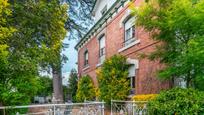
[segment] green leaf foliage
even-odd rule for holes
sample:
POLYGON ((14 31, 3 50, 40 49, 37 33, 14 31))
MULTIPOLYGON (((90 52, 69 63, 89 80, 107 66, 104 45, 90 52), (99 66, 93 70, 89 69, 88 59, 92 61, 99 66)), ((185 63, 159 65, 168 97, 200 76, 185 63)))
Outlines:
POLYGON ((78 83, 78 87, 76 97, 76 101, 78 102, 91 101, 95 100, 96 94, 96 90, 93 83, 92 78, 91 80, 90 76, 86 75, 87 76, 82 76, 79 81, 78 83))
POLYGON ((50 96, 51 96, 53 92, 53 82, 52 81, 53 79, 48 76, 41 76, 43 77, 39 77, 40 86, 41 86, 38 90, 36 95, 41 96, 45 96, 43 97, 50 96))
POLYGON ((187 82, 187 86, 190 87, 194 86, 196 84, 195 79, 203 79, 204 73, 203 69, 204 65, 203 56, 204 58, 204 43, 203 45, 204 39, 204 1, 202 0, 150 0, 143 4, 138 10, 134 9, 134 12, 137 17, 137 22, 136 22, 138 26, 142 26, 148 32, 149 32, 153 39, 161 42, 157 47, 156 51, 149 56, 152 59, 160 59, 162 63, 166 63, 166 68, 158 73, 161 79, 171 79, 174 77, 182 77, 187 82))
POLYGON ((202 115, 204 112, 204 93, 193 89, 187 89, 175 88, 170 90, 162 92, 153 100, 148 103, 148 111, 150 115, 202 115))
POLYGON ((77 71, 74 69, 72 69, 70 75, 69 74, 68 87, 68 92, 71 97, 72 102, 76 102, 76 96, 77 90, 78 78, 77 71))
POLYGON ((49 67, 50 64, 60 67, 62 66, 59 63, 59 53, 62 46, 62 41, 66 35, 66 31, 64 27, 64 24, 67 18, 67 9, 66 5, 59 4, 58 0, 53 0, 50 2, 45 0, 35 1, 31 0, 21 1, 20 0, 14 1, 10 4, 5 0, 0 0, 0 104, 4 106, 11 105, 25 105, 30 103, 33 96, 35 96, 40 89, 42 84, 40 84, 39 75, 39 67, 49 67))
POLYGON ((106 60, 105 61, 102 66, 100 70, 97 72, 97 76, 99 85, 99 99, 105 101, 109 106, 112 100, 122 100, 126 99, 128 95, 130 90, 129 81, 127 80, 128 74, 128 69, 129 65, 126 62, 126 58, 123 56, 119 55, 115 55, 110 58, 106 60))

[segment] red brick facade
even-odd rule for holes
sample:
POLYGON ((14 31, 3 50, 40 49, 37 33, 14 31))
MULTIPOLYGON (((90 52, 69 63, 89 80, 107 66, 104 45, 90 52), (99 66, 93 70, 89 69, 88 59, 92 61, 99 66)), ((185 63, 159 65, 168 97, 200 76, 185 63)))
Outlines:
MULTIPOLYGON (((156 71, 163 67, 161 63, 160 65, 158 61, 151 61, 145 58, 141 58, 141 54, 145 53, 146 54, 147 54, 153 51, 155 47, 158 42, 152 40, 147 32, 146 32, 141 28, 136 27, 136 37, 139 41, 140 42, 131 47, 125 50, 121 51, 119 51, 122 47, 123 49, 124 35, 124 28, 121 24, 121 20, 123 20, 124 16, 125 16, 128 9, 128 5, 126 5, 114 16, 113 16, 111 20, 107 22, 105 27, 99 32, 98 32, 84 45, 82 47, 78 49, 78 71, 80 76, 87 74, 91 76, 93 80, 95 85, 97 86, 97 78, 95 70, 97 69, 97 65, 99 62, 99 45, 98 38, 101 34, 105 34, 106 52, 105 54, 107 59, 115 54, 120 54, 126 56, 127 58, 136 59, 139 61, 139 69, 136 70, 135 85, 136 86, 135 90, 136 94, 142 94, 159 93, 160 89, 165 89, 170 87, 170 83, 168 82, 162 82, 158 80, 157 81, 156 71), (88 50, 89 56, 89 66, 85 68, 84 67, 84 54, 85 50, 88 50)), ((139 5, 142 0, 136 0, 134 4, 139 5)))

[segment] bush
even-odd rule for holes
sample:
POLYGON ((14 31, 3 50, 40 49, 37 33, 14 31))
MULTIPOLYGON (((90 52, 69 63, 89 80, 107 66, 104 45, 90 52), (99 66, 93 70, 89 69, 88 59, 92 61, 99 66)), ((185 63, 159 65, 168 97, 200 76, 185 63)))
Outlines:
POLYGON ((102 100, 106 102, 106 104, 110 105, 111 101, 111 99, 116 100, 122 100, 126 99, 129 93, 130 89, 129 82, 127 79, 128 73, 128 69, 129 65, 126 62, 126 58, 123 56, 119 55, 115 55, 109 59, 105 60, 105 61, 103 64, 101 69, 97 72, 99 87, 99 98, 102 102, 102 100))
POLYGON ((91 76, 86 75, 88 76, 81 76, 83 77, 79 80, 78 85, 78 87, 76 97, 76 101, 79 102, 84 102, 84 100, 86 100, 91 101, 95 99, 96 95, 96 91, 93 83, 90 77, 91 76))
POLYGON ((204 97, 204 93, 193 89, 185 89, 179 88, 175 88, 170 90, 162 92, 153 100, 148 103, 148 110, 149 114, 154 115, 192 115, 202 114, 204 113, 203 106, 204 97))
POLYGON ((145 95, 139 95, 133 96, 132 100, 133 99, 135 101, 149 101, 155 99, 158 94, 147 94, 145 95))

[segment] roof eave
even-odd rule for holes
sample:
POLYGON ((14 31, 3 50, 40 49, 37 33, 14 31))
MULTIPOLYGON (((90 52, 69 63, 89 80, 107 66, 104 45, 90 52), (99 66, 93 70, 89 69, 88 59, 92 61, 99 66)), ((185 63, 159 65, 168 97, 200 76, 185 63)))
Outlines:
MULTIPOLYGON (((98 25, 101 21, 101 20, 107 16, 111 16, 107 14, 109 14, 109 11, 111 11, 117 3, 118 2, 120 1, 120 0, 116 0, 116 1, 112 6, 105 14, 105 16, 100 18, 96 24, 94 24, 94 26, 87 32, 85 36, 80 39, 76 45, 75 48, 77 51, 79 49, 81 44, 88 36, 87 35, 91 33, 92 29, 94 30, 95 27, 96 29, 96 25, 98 25)), ((123 1, 123 3, 127 0, 122 0, 121 1, 121 4, 123 1)), ((100 0, 95 0, 98 1, 100 0)), ((95 4, 95 6, 96 6, 96 5, 95 4)))

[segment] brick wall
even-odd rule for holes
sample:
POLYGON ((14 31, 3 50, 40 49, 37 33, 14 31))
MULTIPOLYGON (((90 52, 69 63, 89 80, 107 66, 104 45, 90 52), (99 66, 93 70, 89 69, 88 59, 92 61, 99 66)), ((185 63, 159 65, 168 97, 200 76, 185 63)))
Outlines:
MULTIPOLYGON (((81 48, 79 49, 78 54, 78 67, 79 75, 85 75, 87 74, 91 76, 93 80, 95 85, 97 86, 97 80, 95 71, 97 68, 99 54, 99 50, 98 35, 102 33, 102 32, 105 33, 106 45, 106 58, 108 58, 114 55, 115 54, 120 54, 125 56, 128 58, 135 59, 139 60, 139 68, 136 72, 136 93, 138 94, 159 93, 160 90, 165 89, 170 87, 170 82, 167 81, 163 82, 159 81, 156 77, 156 71, 162 68, 164 66, 158 62, 160 61, 151 61, 145 58, 140 58, 142 53, 143 54, 148 54, 154 51, 155 47, 158 42, 151 39, 149 33, 139 27, 136 28, 136 36, 140 41, 139 43, 128 49, 121 52, 117 51, 122 48, 123 48, 124 36, 124 28, 125 27, 121 26, 121 21, 125 15, 128 11, 128 5, 127 5, 115 16, 112 19, 112 20, 107 23, 105 28, 98 33, 96 33, 94 37, 87 43, 81 48), (89 66, 88 68, 84 68, 83 63, 84 65, 84 52, 87 48, 89 52, 89 66)), ((135 5, 139 5, 142 0, 136 0, 135 5)))

